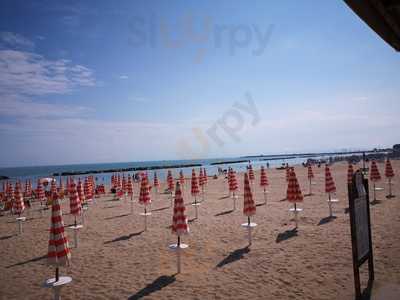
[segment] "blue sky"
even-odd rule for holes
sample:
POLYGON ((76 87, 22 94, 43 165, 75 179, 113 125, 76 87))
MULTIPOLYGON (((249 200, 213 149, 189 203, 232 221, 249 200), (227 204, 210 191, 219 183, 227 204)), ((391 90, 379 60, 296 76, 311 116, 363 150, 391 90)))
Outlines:
POLYGON ((2 1, 0 5, 0 137, 2 141, 0 166, 10 166, 175 159, 369 148, 391 146, 398 141, 400 102, 400 55, 384 42, 341 1, 95 1, 2 1))

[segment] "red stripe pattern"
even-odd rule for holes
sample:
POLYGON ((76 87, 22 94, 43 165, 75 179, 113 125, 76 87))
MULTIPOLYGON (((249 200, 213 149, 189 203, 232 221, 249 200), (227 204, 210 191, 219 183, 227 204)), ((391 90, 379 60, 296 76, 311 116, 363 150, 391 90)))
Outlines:
POLYGON ((149 186, 147 176, 142 176, 141 180, 141 184, 139 198, 139 203, 145 206, 149 205, 151 203, 151 199, 149 190, 149 186))
POLYGON ((309 162, 308 167, 308 179, 310 180, 314 178, 313 169, 312 170, 312 166, 309 162))
POLYGON ((289 168, 289 178, 287 192, 287 200, 292 203, 296 203, 304 201, 303 200, 303 196, 298 182, 297 177, 293 168, 289 168))
POLYGON ((380 181, 381 180, 381 176, 376 163, 373 159, 371 163, 370 174, 370 180, 374 182, 380 181))
POLYGON ((70 204, 70 213, 75 216, 79 216, 81 214, 81 210, 82 210, 80 198, 78 193, 76 185, 74 181, 71 181, 70 186, 70 192, 69 196, 70 204))
POLYGON ((173 213, 172 228, 172 233, 173 233, 179 236, 185 234, 189 233, 189 229, 186 215, 185 214, 185 208, 184 201, 182 195, 180 184, 178 181, 176 184, 175 194, 174 205, 173 213))
POLYGON ((23 197, 21 190, 20 184, 17 182, 15 186, 14 198, 13 205, 13 212, 16 214, 22 214, 25 208, 23 197))
POLYGON ((172 193, 174 189, 174 181, 171 170, 168 170, 167 176, 167 180, 168 190, 172 193))
POLYGON ((328 193, 332 193, 336 192, 336 187, 331 174, 330 169, 328 165, 326 165, 325 170, 325 192, 328 193))
POLYGON ((250 166, 249 164, 248 169, 248 173, 249 179, 250 181, 254 181, 255 179, 255 175, 251 164, 250 166))
POLYGON ((191 195, 193 196, 197 196, 199 193, 199 189, 198 182, 195 170, 196 169, 192 169, 191 187, 191 195))
POLYGON ((395 174, 394 173, 391 163, 389 159, 387 159, 385 165, 385 176, 388 178, 393 178, 395 174))
POLYGON ((153 184, 155 187, 159 187, 160 185, 158 179, 157 174, 158 173, 154 172, 153 184))
POLYGON ((71 256, 68 243, 68 240, 64 232, 64 225, 62 217, 62 213, 59 200, 58 198, 55 198, 52 203, 52 212, 51 221, 50 234, 48 248, 47 260, 47 264, 59 267, 60 266, 68 266, 70 263, 71 256))
POLYGON ((263 167, 265 166, 261 166, 260 177, 260 186, 264 188, 268 186, 269 184, 265 168, 263 167))
POLYGON ((247 173, 245 173, 244 176, 244 200, 243 213, 244 215, 249 217, 255 215, 256 213, 256 208, 255 203, 253 199, 251 188, 250 189, 249 177, 247 173))
POLYGON ((232 192, 238 191, 238 183, 236 178, 236 174, 234 170, 231 167, 228 172, 228 177, 229 191, 232 192))

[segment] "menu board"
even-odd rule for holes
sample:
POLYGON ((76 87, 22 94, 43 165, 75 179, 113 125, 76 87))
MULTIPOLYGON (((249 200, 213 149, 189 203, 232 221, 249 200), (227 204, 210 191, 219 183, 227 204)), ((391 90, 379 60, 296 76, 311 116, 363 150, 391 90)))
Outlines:
POLYGON ((356 232, 357 254, 358 259, 360 260, 368 254, 370 248, 368 213, 368 201, 366 192, 363 183, 361 173, 357 173, 356 176, 356 186, 358 197, 354 199, 354 212, 356 232))

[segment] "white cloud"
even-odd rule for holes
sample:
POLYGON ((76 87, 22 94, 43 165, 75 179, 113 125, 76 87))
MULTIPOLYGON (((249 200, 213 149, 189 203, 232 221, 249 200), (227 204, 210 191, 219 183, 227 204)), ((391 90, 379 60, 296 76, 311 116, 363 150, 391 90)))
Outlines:
POLYGON ((119 78, 122 79, 127 79, 130 78, 126 75, 120 75, 119 78))
POLYGON ((4 32, 0 32, 0 42, 1 42, 7 46, 15 47, 18 48, 22 47, 23 48, 32 48, 34 47, 34 43, 30 40, 19 34, 11 32, 6 32, 2 31, 4 32))

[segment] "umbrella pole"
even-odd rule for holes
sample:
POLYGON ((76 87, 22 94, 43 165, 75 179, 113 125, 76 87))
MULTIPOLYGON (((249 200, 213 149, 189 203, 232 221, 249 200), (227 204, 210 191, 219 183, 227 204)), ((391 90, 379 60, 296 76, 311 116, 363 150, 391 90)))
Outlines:
POLYGON ((178 234, 177 250, 176 248, 177 254, 177 273, 180 273, 181 271, 181 262, 180 245, 180 237, 178 234))
POLYGON ((250 246, 252 243, 251 228, 250 224, 251 224, 250 220, 250 216, 248 216, 248 241, 250 246))
POLYGON ((56 283, 59 279, 59 267, 56 267, 55 278, 56 283))
POLYGON ((332 208, 331 197, 331 193, 328 193, 328 198, 329 212, 329 217, 332 218, 332 208))
POLYGON ((198 219, 198 208, 197 201, 197 197, 195 194, 195 218, 198 219))
POLYGON ((236 198, 235 191, 233 191, 233 208, 234 212, 236 209, 236 198))
POLYGON ((376 194, 375 181, 373 183, 374 197, 374 202, 376 202, 376 194))
POLYGON ((267 196, 266 189, 264 186, 264 203, 266 206, 267 202, 267 196))
POLYGON ((205 193, 204 189, 204 185, 202 185, 202 203, 204 200, 204 193, 205 193))
POLYGON ((312 195, 312 188, 311 177, 309 180, 309 195, 312 195))
POLYGON ((391 178, 387 179, 389 180, 389 197, 392 197, 393 196, 392 193, 391 178))
POLYGON ((133 193, 131 196, 131 204, 130 202, 131 210, 131 214, 133 214, 133 193))
POLYGON ((147 212, 146 207, 145 205, 144 212, 144 225, 145 229, 143 230, 147 231, 147 212))
POLYGON ((295 223, 297 229, 298 226, 297 211, 296 201, 294 204, 294 209, 295 219, 295 223))

